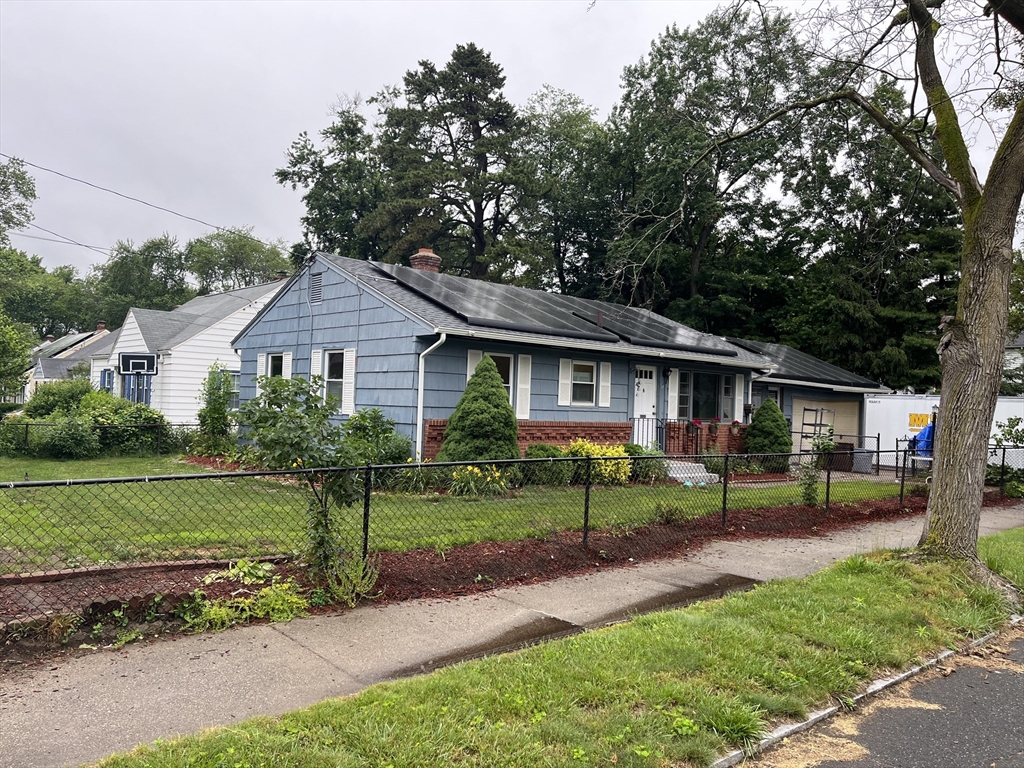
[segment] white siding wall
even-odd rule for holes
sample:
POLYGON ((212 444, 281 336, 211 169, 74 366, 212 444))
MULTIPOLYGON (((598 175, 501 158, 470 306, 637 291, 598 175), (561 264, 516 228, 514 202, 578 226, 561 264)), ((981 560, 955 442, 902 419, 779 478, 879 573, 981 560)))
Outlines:
POLYGON ((180 344, 172 350, 169 357, 161 360, 159 395, 159 404, 154 393, 153 406, 161 410, 172 423, 194 423, 200 406, 198 398, 204 381, 212 364, 219 362, 229 369, 236 372, 240 371, 240 359, 231 346, 231 341, 263 306, 270 297, 266 297, 247 306, 213 326, 180 344))

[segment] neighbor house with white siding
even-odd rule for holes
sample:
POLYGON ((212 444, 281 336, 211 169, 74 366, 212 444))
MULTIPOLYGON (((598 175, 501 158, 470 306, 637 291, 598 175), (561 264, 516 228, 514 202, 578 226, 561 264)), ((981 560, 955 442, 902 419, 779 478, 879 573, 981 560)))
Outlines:
POLYGON ((285 284, 284 279, 275 282, 197 297, 171 311, 131 308, 106 358, 93 362, 94 377, 99 386, 132 401, 145 403, 159 410, 173 423, 193 423, 200 407, 199 396, 211 366, 218 363, 234 374, 236 383, 241 361, 231 345, 232 338, 253 319, 263 307, 285 284), (123 354, 153 356, 155 373, 124 373, 120 364, 123 354))

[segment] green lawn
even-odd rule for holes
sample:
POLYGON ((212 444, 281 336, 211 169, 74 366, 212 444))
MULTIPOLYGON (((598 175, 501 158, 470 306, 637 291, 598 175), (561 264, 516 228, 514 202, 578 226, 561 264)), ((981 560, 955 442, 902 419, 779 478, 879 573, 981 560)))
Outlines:
MULTIPOLYGON (((591 632, 513 653, 457 665, 426 676, 375 686, 355 696, 327 701, 277 718, 262 718, 146 747, 102 761, 104 768, 157 768, 177 766, 440 766, 706 765, 727 749, 749 745, 780 719, 803 717, 809 710, 850 696, 867 680, 911 664, 924 655, 1000 626, 1007 614, 995 593, 971 584, 949 563, 918 565, 883 554, 854 557, 806 579, 774 582, 748 592, 678 610, 648 615, 621 626, 591 632)), ((1024 573, 1024 550, 1013 536, 984 543, 1001 551, 1008 573, 1024 573)))
POLYGON ((1024 591, 1024 528, 1017 528, 979 539, 979 554, 989 568, 999 573, 1013 582, 1024 591))
MULTIPOLYGON (((150 560, 286 554, 302 549, 306 526, 306 497, 293 485, 265 479, 234 478, 166 482, 0 489, 0 572, 150 560)), ((530 486, 506 497, 479 499, 433 494, 374 493, 371 502, 370 548, 377 551, 457 546, 482 541, 502 541, 545 536, 556 530, 581 530, 583 525, 584 489, 530 486)), ((593 488, 591 492, 590 520, 592 529, 641 526, 668 514, 679 520, 721 513, 723 487, 690 488, 674 485, 593 488)), ((729 487, 728 506, 733 509, 779 506, 799 502, 799 490, 792 484, 755 488, 729 487)), ((898 485, 866 481, 833 483, 833 502, 898 496, 898 485)), ((339 511, 338 518, 345 544, 356 551, 361 547, 363 509, 361 503, 339 511)), ((123 459, 105 465, 115 477, 143 467, 123 459)), ((178 473, 192 468, 166 459, 150 459, 151 467, 178 473)))
POLYGON ((202 467, 186 463, 179 457, 160 456, 147 458, 125 457, 111 457, 77 461, 15 457, 3 457, 0 461, 0 482, 11 482, 24 481, 27 473, 31 481, 61 480, 70 479, 150 476, 198 473, 204 471, 202 467))

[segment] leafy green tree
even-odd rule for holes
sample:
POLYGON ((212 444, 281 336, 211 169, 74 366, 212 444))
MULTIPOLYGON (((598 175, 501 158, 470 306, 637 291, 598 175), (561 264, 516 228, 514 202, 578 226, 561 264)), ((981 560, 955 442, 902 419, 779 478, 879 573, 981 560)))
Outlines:
POLYGON ((530 186, 534 194, 525 199, 520 211, 520 245, 513 250, 513 255, 522 268, 522 275, 530 280, 528 287, 553 289, 564 294, 595 295, 607 251, 607 245, 614 232, 614 178, 609 160, 610 146, 607 130, 594 118, 594 109, 572 94, 546 86, 530 99, 522 115, 530 128, 521 143, 523 164, 532 177, 530 186))
POLYGON ((14 322, 30 326, 38 340, 49 334, 59 337, 74 330, 91 327, 97 313, 96 302, 91 287, 77 276, 73 268, 64 266, 48 271, 42 266, 40 258, 12 248, 0 248, 0 304, 14 322))
POLYGON ((821 56, 833 76, 815 88, 816 96, 792 101, 750 128, 730 134, 729 140, 748 138, 780 118, 837 103, 852 104, 864 112, 898 143, 907 156, 950 196, 959 210, 963 233, 955 314, 944 320, 937 349, 942 367, 942 395, 936 430, 936 462, 921 546, 931 553, 967 562, 978 579, 1002 588, 1008 598, 1019 602, 1019 594, 979 562, 977 545, 989 434, 1000 384, 1008 326, 1014 236, 1024 192, 1024 102, 1017 77, 968 80, 966 88, 947 84, 963 82, 963 72, 984 73, 1002 70, 1004 36, 1024 32, 1024 2, 1017 0, 989 4, 986 19, 974 4, 955 1, 906 0, 901 4, 884 8, 855 1, 833 16, 836 26, 815 34, 816 41, 830 41, 821 56), (990 131, 995 150, 985 181, 980 178, 964 124, 977 116, 990 131), (919 95, 900 113, 870 99, 870 94, 880 78, 901 80, 919 95), (938 151, 921 139, 933 135, 938 151), (955 51, 955 60, 943 61, 946 51, 955 51))
POLYGON ((287 154, 287 167, 275 171, 275 179, 281 184, 304 190, 303 201, 307 210, 302 219, 303 241, 292 248, 293 260, 298 266, 309 253, 320 250, 353 258, 380 258, 381 250, 376 238, 362 233, 359 226, 366 216, 385 200, 384 186, 374 138, 366 129, 366 119, 359 111, 361 105, 358 100, 345 99, 333 107, 333 123, 320 133, 323 146, 319 148, 305 131, 293 142, 287 154))
MULTIPOLYGON (((896 388, 911 386, 920 391, 939 386, 939 362, 934 353, 941 317, 955 311, 959 251, 962 239, 956 208, 943 189, 912 162, 896 142, 867 116, 851 106, 839 104, 802 122, 802 152, 795 155, 784 189, 792 193, 798 218, 793 227, 814 257, 798 281, 789 314, 780 323, 781 339, 804 351, 896 388)), ((907 108, 904 94, 892 82, 883 81, 873 90, 872 102, 898 111, 907 108)))
POLYGON ((0 306, 0 396, 15 394, 23 386, 25 374, 30 365, 30 345, 11 319, 0 306))
POLYGON ((0 162, 0 247, 10 247, 9 232, 26 227, 33 220, 32 204, 36 198, 35 182, 25 169, 24 161, 13 157, 4 162, 0 162))
POLYGON ((443 443, 436 457, 436 461, 470 461, 516 459, 521 458, 518 443, 518 424, 506 390, 492 358, 485 354, 467 383, 466 388, 447 424, 443 443))
POLYGON ((259 394, 242 405, 238 412, 239 421, 249 429, 244 436, 253 442, 259 462, 270 470, 324 470, 301 473, 296 477, 309 496, 309 563, 314 572, 329 579, 338 576, 347 558, 346 550, 332 506, 350 506, 359 496, 352 471, 327 471, 333 467, 344 467, 353 465, 351 453, 345 441, 342 427, 330 421, 338 409, 337 397, 322 394, 323 380, 315 375, 310 381, 300 378, 258 377, 259 394))
POLYGON ((102 315, 115 328, 123 323, 129 309, 133 307, 164 310, 170 310, 194 297, 197 292, 188 284, 185 256, 175 237, 165 234, 146 241, 137 247, 129 241, 119 241, 113 248, 109 259, 95 269, 95 285, 102 315))
MULTIPOLYGON (((785 126, 709 153, 717 135, 757 123, 793 94, 806 63, 806 51, 793 34, 790 19, 780 14, 762 14, 753 9, 722 7, 691 29, 669 28, 655 40, 648 55, 623 73, 623 96, 611 119, 612 147, 621 197, 620 235, 611 248, 609 275, 615 299, 661 311, 673 300, 677 317, 699 315, 709 266, 759 226, 758 214, 766 199, 768 185, 786 165, 789 129, 785 126)), ((754 274, 773 267, 767 259, 754 274)))
POLYGON ((504 94, 505 76, 489 54, 471 43, 455 47, 449 62, 441 70, 428 60, 419 61, 419 68, 405 73, 402 88, 388 88, 373 98, 382 118, 378 147, 383 173, 389 184, 391 198, 359 225, 363 233, 384 238, 389 244, 387 259, 397 261, 424 244, 430 244, 449 261, 449 270, 483 278, 501 258, 505 239, 512 235, 526 177, 519 161, 518 143, 527 127, 504 94))
POLYGON ((279 272, 290 270, 291 265, 279 246, 265 244, 252 236, 252 226, 219 231, 189 241, 184 251, 184 267, 198 282, 200 293, 227 291, 272 281, 279 272))

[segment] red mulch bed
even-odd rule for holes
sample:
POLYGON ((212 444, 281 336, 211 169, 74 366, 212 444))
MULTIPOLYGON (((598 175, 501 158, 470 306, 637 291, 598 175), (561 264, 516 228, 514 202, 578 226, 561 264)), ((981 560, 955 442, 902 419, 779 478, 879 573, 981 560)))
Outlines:
MULTIPOLYGON (((422 598, 447 598, 486 591, 500 586, 539 582, 568 575, 676 556, 718 540, 745 540, 781 536, 817 537, 862 523, 923 514, 927 502, 924 497, 908 497, 902 506, 897 499, 833 505, 827 518, 822 509, 794 506, 729 511, 725 528, 717 515, 688 521, 591 532, 587 548, 582 546, 580 532, 561 532, 540 540, 479 543, 443 551, 432 549, 379 554, 380 576, 376 587, 384 591, 379 602, 394 602, 422 598)), ((156 595, 162 595, 161 611, 175 605, 197 588, 212 598, 229 596, 241 589, 234 581, 202 585, 202 577, 225 566, 208 564, 198 567, 183 564, 143 570, 128 568, 100 574, 70 572, 59 579, 19 584, 0 583, 0 631, 60 613, 78 613, 90 621, 104 618, 127 602, 130 612, 140 620, 156 595)), ((309 585, 304 569, 284 562, 274 572, 309 585)), ((985 506, 1015 504, 1015 500, 1001 500, 997 494, 986 494, 985 506)), ((9 635, 5 644, 9 649, 12 639, 9 635)), ((319 613, 337 609, 315 609, 319 613)), ((256 591, 259 586, 241 588, 256 591)))

